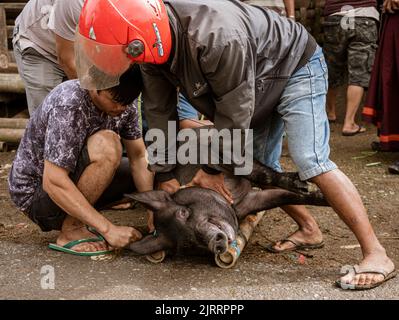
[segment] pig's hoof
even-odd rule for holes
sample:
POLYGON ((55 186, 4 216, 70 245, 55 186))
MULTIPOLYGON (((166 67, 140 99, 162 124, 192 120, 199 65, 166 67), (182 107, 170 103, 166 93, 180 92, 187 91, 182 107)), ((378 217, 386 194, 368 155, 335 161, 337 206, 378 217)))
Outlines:
POLYGON ((295 180, 293 184, 296 190, 302 193, 308 193, 309 191, 309 187, 307 182, 299 180, 295 180))
POLYGON ((278 184, 278 186, 282 188, 296 193, 307 194, 309 193, 308 184, 306 181, 301 181, 299 177, 298 173, 294 172, 290 173, 283 173, 283 175, 281 179, 278 184))

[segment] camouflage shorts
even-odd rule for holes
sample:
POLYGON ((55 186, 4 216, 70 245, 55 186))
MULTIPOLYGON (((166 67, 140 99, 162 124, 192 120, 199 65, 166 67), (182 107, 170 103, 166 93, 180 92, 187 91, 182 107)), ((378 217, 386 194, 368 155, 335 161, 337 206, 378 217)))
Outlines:
POLYGON ((344 75, 348 74, 348 84, 360 86, 364 88, 368 88, 376 51, 377 47, 378 33, 378 22, 371 18, 355 18, 352 26, 346 22, 341 25, 342 19, 345 17, 339 16, 328 16, 324 23, 325 42, 323 48, 328 66, 329 76, 329 86, 335 88, 345 84, 345 79, 344 75))

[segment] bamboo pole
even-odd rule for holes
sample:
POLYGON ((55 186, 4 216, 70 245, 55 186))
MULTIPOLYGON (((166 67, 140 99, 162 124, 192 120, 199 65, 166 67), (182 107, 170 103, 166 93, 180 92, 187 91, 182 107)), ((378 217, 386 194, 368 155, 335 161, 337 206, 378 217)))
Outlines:
POLYGON ((11 129, 25 129, 28 121, 28 119, 12 118, 0 118, 0 128, 11 129))
POLYGON ((25 90, 23 82, 19 75, 20 74, 0 73, 0 92, 21 93, 25 93, 25 90))
POLYGON ((21 140, 25 130, 23 129, 14 129, 4 128, 0 128, 0 141, 15 143, 19 143, 20 139, 21 140))
MULTIPOLYGON (((18 74, 18 70, 17 65, 15 62, 7 62, 7 66, 5 67, 2 66, 2 62, 0 61, 0 76, 1 78, 1 74, 7 73, 10 74, 18 74)), ((0 60, 5 59, 4 57, 2 58, 0 56, 0 60)))
POLYGON ((226 252, 222 254, 215 254, 215 261, 218 266, 225 269, 233 267, 236 263, 238 259, 249 240, 255 228, 264 215, 266 211, 260 211, 256 215, 252 214, 247 216, 240 224, 239 228, 239 232, 235 241, 231 244, 226 252))
POLYGON ((146 259, 151 262, 154 263, 162 263, 166 256, 166 252, 163 250, 154 253, 150 255, 146 255, 146 259))

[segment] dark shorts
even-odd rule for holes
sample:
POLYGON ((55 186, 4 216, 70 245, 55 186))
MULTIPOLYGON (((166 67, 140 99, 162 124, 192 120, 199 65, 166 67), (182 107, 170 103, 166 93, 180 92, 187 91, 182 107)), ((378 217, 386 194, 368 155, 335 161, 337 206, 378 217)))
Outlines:
POLYGON ((341 25, 343 16, 327 16, 324 25, 324 34, 325 40, 323 48, 328 67, 329 75, 329 87, 334 88, 346 84, 346 77, 343 75, 348 75, 347 85, 356 85, 364 88, 368 88, 376 51, 377 47, 378 33, 378 22, 371 18, 356 17, 352 25, 347 24, 341 25))
MULTIPOLYGON (((40 227, 42 231, 61 230, 62 225, 67 213, 57 206, 43 189, 41 184, 33 196, 32 204, 26 213, 30 219, 40 227)), ((93 207, 99 210, 123 198, 123 194, 135 191, 133 180, 131 173, 128 159, 123 156, 120 164, 111 183, 93 207)), ((85 146, 81 152, 75 171, 69 174, 72 181, 77 184, 82 174, 90 162, 87 146, 85 146)))

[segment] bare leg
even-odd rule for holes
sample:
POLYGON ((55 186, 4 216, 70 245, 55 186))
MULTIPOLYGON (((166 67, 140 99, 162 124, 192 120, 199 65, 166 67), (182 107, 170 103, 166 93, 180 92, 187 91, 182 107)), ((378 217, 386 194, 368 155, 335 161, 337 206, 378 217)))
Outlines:
MULTIPOLYGON (((292 240, 296 243, 307 244, 317 244, 321 243, 323 238, 320 230, 316 221, 305 206, 299 205, 289 205, 281 207, 298 225, 298 230, 288 237, 286 238, 292 240)), ((282 251, 288 250, 294 247, 293 243, 288 241, 284 242, 279 240, 273 247, 275 250, 282 251)))
MULTIPOLYGON (((86 167, 79 180, 77 186, 90 204, 95 204, 99 198, 111 182, 121 160, 122 148, 119 137, 114 132, 107 130, 102 130, 91 136, 88 140, 87 144, 90 160, 90 164, 86 167)), ((71 241, 86 238, 97 237, 86 229, 84 224, 71 216, 67 216, 63 224, 61 231, 57 240, 57 244, 62 246, 71 241)), ((108 245, 104 242, 90 242, 74 246, 73 249, 77 251, 91 251, 108 250, 108 245)))
POLYGON ((342 132, 355 132, 359 129, 359 125, 355 123, 355 117, 363 97, 364 92, 364 88, 357 86, 353 85, 349 85, 347 91, 347 102, 346 113, 343 127, 342 132))
POLYGON ((327 101, 326 99, 327 109, 327 115, 329 120, 332 121, 336 121, 337 118, 336 113, 336 104, 337 88, 329 88, 327 95, 327 101))
MULTIPOLYGON (((340 217, 347 225, 355 235, 360 244, 363 255, 363 259, 359 265, 362 268, 375 269, 382 269, 389 272, 393 271, 395 267, 393 263, 388 257, 385 250, 379 242, 369 221, 367 214, 360 197, 355 187, 346 175, 337 169, 314 177, 312 180, 320 189, 332 207, 340 217)), ((353 276, 349 274, 341 278, 341 282, 351 284, 358 285, 369 284, 381 281, 384 276, 377 274, 370 273, 353 276)))

